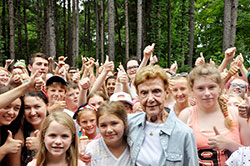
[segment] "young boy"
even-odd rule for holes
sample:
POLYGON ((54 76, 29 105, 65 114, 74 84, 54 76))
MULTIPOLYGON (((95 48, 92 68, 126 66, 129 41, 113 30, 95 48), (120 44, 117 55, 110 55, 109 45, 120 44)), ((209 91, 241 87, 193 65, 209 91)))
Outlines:
POLYGON ((56 111, 63 111, 66 107, 66 103, 65 99, 67 90, 66 86, 66 82, 62 77, 58 76, 53 76, 49 78, 46 83, 46 90, 49 102, 48 109, 49 113, 56 111))

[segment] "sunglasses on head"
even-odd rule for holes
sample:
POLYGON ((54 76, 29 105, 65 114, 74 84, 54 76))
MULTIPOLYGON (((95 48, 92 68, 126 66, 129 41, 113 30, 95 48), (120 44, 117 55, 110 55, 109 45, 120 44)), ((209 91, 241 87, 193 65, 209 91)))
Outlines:
POLYGON ((188 75, 188 73, 187 72, 183 72, 181 73, 177 73, 170 76, 170 80, 171 79, 179 77, 187 77, 188 75))

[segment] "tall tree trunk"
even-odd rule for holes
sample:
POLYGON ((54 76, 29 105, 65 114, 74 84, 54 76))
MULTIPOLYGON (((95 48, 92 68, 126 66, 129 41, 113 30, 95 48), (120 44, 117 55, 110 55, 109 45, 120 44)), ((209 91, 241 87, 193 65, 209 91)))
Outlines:
POLYGON ((116 28, 118 35, 118 52, 121 57, 120 58, 122 60, 120 60, 123 65, 126 61, 124 61, 124 58, 122 58, 123 55, 122 44, 121 45, 122 42, 120 29, 121 29, 120 21, 119 20, 119 16, 117 8, 117 3, 118 2, 114 1, 115 11, 116 19, 117 25, 116 23, 116 28))
POLYGON ((190 6, 189 13, 190 11, 189 16, 190 16, 189 21, 189 54, 188 63, 189 67, 192 67, 193 61, 193 57, 194 41, 194 0, 190 0, 190 6))
POLYGON ((55 0, 49 0, 48 11, 48 34, 49 48, 49 52, 48 56, 52 57, 56 57, 56 41, 55 24, 55 6, 56 8, 54 1, 55 0))
POLYGON ((110 60, 114 61, 115 59, 114 54, 115 56, 115 38, 114 21, 114 0, 109 0, 108 3, 108 38, 109 44, 108 48, 109 56, 110 60))
POLYGON ((22 44, 23 46, 22 41, 22 25, 21 10, 21 1, 19 0, 17 0, 17 23, 18 31, 17 29, 18 33, 18 52, 16 56, 17 59, 20 59, 22 56, 22 44))
POLYGON ((72 54, 73 59, 73 61, 76 53, 76 9, 75 0, 72 0, 72 48, 73 56, 72 54))
POLYGON ((79 57, 79 0, 76 0, 76 47, 75 58, 76 62, 75 60, 75 65, 77 65, 77 60, 79 57))
POLYGON ((171 0, 168 0, 168 59, 167 57, 168 61, 168 68, 170 68, 171 62, 171 0))
POLYGON ((182 49, 181 54, 182 54, 181 67, 184 67, 185 57, 185 32, 184 28, 185 24, 185 14, 186 16, 185 9, 186 9, 185 2, 187 0, 182 0, 182 21, 181 26, 182 24, 181 29, 181 45, 182 49))
MULTIPOLYGON (((41 7, 41 2, 39 1, 37 1, 37 14, 38 12, 37 17, 37 52, 41 52, 41 26, 42 28, 41 23, 42 14, 41 7)), ((27 27, 27 23, 25 23, 25 30, 27 27)), ((26 45, 27 49, 28 47, 27 46, 27 42, 26 45)), ((25 50, 28 52, 28 50, 29 49, 25 50)), ((25 13, 26 13, 26 12, 24 9, 25 13)), ((28 55, 30 54, 26 54, 28 55)), ((26 19, 25 20, 26 22, 26 19)), ((25 31, 26 33, 26 30, 25 31)), ((26 39, 27 41, 27 38, 26 39)))
POLYGON ((73 58, 72 53, 73 55, 72 50, 72 25, 71 10, 71 0, 68 0, 68 64, 71 65, 73 64, 73 58))
POLYGON ((66 0, 63 0, 63 21, 64 19, 63 24, 63 54, 65 58, 67 55, 67 25, 66 10, 66 0))
POLYGON ((59 47, 59 43, 61 43, 60 38, 61 30, 61 26, 59 26, 60 24, 59 20, 60 18, 60 14, 58 14, 58 7, 59 6, 60 9, 62 5, 60 1, 60 4, 58 5, 57 2, 58 1, 53 1, 55 9, 54 7, 54 23, 55 27, 54 25, 55 29, 55 44, 56 56, 54 57, 59 57, 57 56, 61 55, 61 51, 59 47))
MULTIPOLYGON (((24 21, 24 25, 25 29, 24 27, 25 33, 25 53, 27 56, 25 56, 26 61, 27 60, 30 59, 27 57, 30 55, 29 52, 29 45, 28 30, 27 25, 26 10, 27 6, 25 5, 27 5, 27 1, 25 0, 23 2, 23 11, 24 21)), ((39 43, 39 53, 40 51, 40 37, 38 42, 37 40, 37 43, 39 43)), ((41 11, 39 8, 39 16, 42 17, 41 11)), ((39 38, 40 36, 40 30, 39 31, 39 38)), ((40 28, 40 26, 38 27, 40 28)))
POLYGON ((43 24, 43 52, 47 57, 48 55, 48 48, 49 48, 48 44, 48 40, 47 36, 48 36, 47 32, 48 34, 47 29, 48 20, 47 15, 47 2, 44 2, 43 6, 44 10, 44 16, 42 26, 43 24))
POLYGON ((231 44, 228 46, 233 47, 235 44, 236 28, 237 18, 238 2, 238 0, 233 0, 231 10, 231 34, 230 32, 231 36, 230 39, 231 39, 229 44, 231 44))
POLYGON ((140 60, 141 59, 142 49, 142 1, 144 0, 137 0, 137 56, 140 60))
POLYGON ((88 3, 86 4, 88 4, 87 8, 88 14, 88 18, 87 22, 88 20, 87 31, 88 45, 88 56, 91 57, 91 51, 92 53, 91 48, 92 46, 90 45, 92 45, 91 40, 90 32, 91 30, 91 18, 90 7, 91 3, 89 0, 88 3))
POLYGON ((99 13, 98 0, 95 0, 95 5, 96 19, 96 59, 99 59, 99 48, 100 44, 99 37, 100 39, 100 34, 99 27, 100 29, 99 20, 99 13))
POLYGON ((128 0, 125 0, 125 38, 126 36, 125 41, 125 49, 126 61, 128 60, 129 56, 129 24, 128 9, 128 0))
POLYGON ((9 23, 10 29, 9 27, 10 33, 9 32, 10 40, 10 57, 11 59, 15 59, 15 37, 14 30, 15 32, 14 21, 14 13, 13 0, 9 0, 8 2, 9 16, 9 23))
POLYGON ((100 29, 100 36, 101 52, 101 61, 102 63, 104 62, 105 46, 104 48, 105 44, 104 46, 105 41, 104 37, 105 29, 105 13, 104 4, 104 0, 101 0, 100 13, 101 26, 100 29))
POLYGON ((230 47, 230 40, 231 40, 230 38, 231 34, 230 36, 231 30, 231 12, 232 0, 224 0, 224 12, 223 29, 223 43, 222 52, 225 52, 226 49, 230 47))
MULTIPOLYGON (((1 6, 3 6, 2 11, 2 16, 1 21, 2 19, 2 24, 1 23, 0 25, 2 25, 2 38, 3 37, 1 41, 3 41, 3 48, 1 52, 0 50, 1 58, 0 56, 1 60, 3 60, 3 56, 1 55, 8 55, 7 46, 8 41, 7 40, 8 38, 6 36, 6 23, 7 25, 6 21, 5 17, 6 19, 6 1, 2 1, 3 5, 1 6)), ((4 65, 4 63, 6 62, 2 61, 2 65, 4 65)))

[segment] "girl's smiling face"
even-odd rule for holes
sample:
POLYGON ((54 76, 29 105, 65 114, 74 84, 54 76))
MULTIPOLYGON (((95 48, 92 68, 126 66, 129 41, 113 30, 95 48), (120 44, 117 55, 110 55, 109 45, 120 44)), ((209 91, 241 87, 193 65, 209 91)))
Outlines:
POLYGON ((80 119, 79 124, 85 131, 85 133, 87 136, 92 134, 96 133, 96 115, 94 111, 95 110, 81 110, 84 111, 80 114, 79 121, 80 119))
POLYGON ((125 126, 122 120, 115 115, 114 114, 106 113, 99 117, 99 122, 98 126, 101 134, 104 140, 108 147, 109 146, 119 146, 123 140, 125 138, 123 137, 124 133, 125 126))
POLYGON ((45 146, 48 152, 47 151, 47 156, 49 156, 55 158, 62 157, 62 159, 65 159, 66 157, 66 153, 70 146, 72 142, 72 134, 71 130, 67 127, 55 121, 52 121, 46 131, 44 136, 44 140, 45 146))
POLYGON ((18 97, 17 99, 12 102, 12 103, 5 107, 0 109, 0 126, 4 125, 8 125, 12 123, 11 122, 15 120, 17 117, 19 113, 19 111, 21 107, 21 101, 18 97))
POLYGON ((181 77, 179 78, 171 81, 174 83, 170 86, 171 93, 177 103, 183 103, 188 102, 188 83, 186 78, 181 77))

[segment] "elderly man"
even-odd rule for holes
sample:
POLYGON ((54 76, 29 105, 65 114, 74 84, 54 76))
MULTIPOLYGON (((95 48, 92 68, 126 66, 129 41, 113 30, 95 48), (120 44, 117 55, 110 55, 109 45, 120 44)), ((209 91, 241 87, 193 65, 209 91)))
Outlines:
POLYGON ((135 82, 134 82, 141 105, 144 112, 128 115, 127 139, 130 149, 131 157, 134 165, 142 166, 147 165, 155 165, 159 166, 168 165, 176 165, 180 166, 185 165, 190 166, 194 166, 198 165, 198 157, 195 139, 191 129, 177 118, 173 111, 169 111, 169 109, 164 108, 164 105, 167 93, 168 83, 168 77, 162 68, 156 65, 154 66, 150 65, 141 69, 136 73, 135 82))

